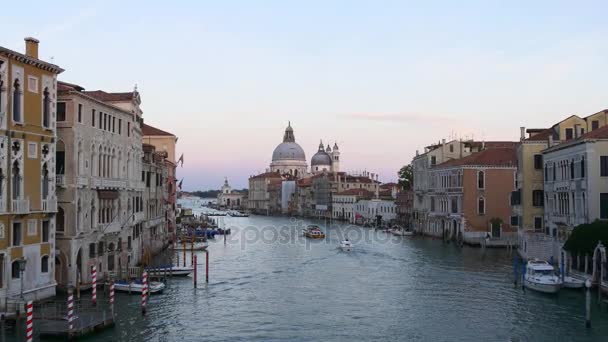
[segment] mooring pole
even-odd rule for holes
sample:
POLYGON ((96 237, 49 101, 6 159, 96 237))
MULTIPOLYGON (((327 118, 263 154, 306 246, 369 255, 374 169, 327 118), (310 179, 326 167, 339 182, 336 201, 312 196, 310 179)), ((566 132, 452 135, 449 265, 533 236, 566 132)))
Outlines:
POLYGON ((209 281, 209 251, 206 251, 206 273, 205 282, 208 283, 209 281))
POLYGON ((514 286, 517 286, 518 278, 518 259, 516 253, 513 258, 513 262, 514 280, 514 286))
POLYGON ((146 271, 144 271, 142 277, 142 291, 141 306, 142 316, 145 316, 146 312, 147 291, 148 287, 147 280, 147 275, 146 271))
POLYGON ((110 306, 111 310, 112 318, 114 318, 114 281, 112 278, 110 281, 110 292, 109 296, 110 306))
POLYGON ((193 264, 193 269, 194 267, 193 273, 194 271, 193 278, 193 286, 196 290, 197 284, 197 255, 194 255, 193 264))
POLYGON ((28 301, 26 305, 26 342, 32 342, 33 340, 33 301, 28 301))
POLYGON ((186 267, 186 249, 187 249, 186 245, 186 241, 184 239, 183 244, 183 267, 186 267))
POLYGON ((73 309, 74 305, 73 303, 74 299, 72 287, 68 288, 68 303, 67 307, 68 313, 67 312, 68 324, 68 339, 70 338, 72 333, 73 327, 73 309))
POLYGON ((96 267, 94 264, 92 267, 92 306, 96 306, 97 300, 97 272, 96 267))
POLYGON ((586 322, 585 324, 587 328, 591 328, 591 295, 590 290, 591 286, 591 282, 588 278, 585 282, 586 290, 586 322))

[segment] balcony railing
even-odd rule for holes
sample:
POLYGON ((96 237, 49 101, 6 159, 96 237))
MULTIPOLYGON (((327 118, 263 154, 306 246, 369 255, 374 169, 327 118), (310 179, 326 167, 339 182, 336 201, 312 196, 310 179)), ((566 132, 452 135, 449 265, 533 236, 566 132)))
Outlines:
POLYGON ((156 226, 160 224, 164 221, 164 216, 160 217, 158 217, 154 219, 151 219, 144 223, 144 228, 148 228, 156 226))
POLYGON ((56 185, 64 187, 66 185, 65 182, 65 175, 61 174, 57 174, 59 175, 56 175, 56 185))
POLYGON ((53 212, 53 213, 57 212, 57 199, 55 198, 50 198, 46 199, 43 199, 42 202, 42 211, 45 212, 53 212))
POLYGON ((119 222, 114 222, 110 223, 106 223, 104 224, 100 223, 99 226, 99 231, 105 233, 105 234, 109 233, 113 233, 120 232, 121 230, 121 226, 119 222))
POLYGON ((11 201, 11 205, 12 213, 17 214, 26 214, 30 212, 30 203, 29 198, 27 199, 14 199, 11 201))
POLYGON ((77 185, 80 186, 87 187, 89 183, 87 177, 79 176, 77 178, 77 185))
POLYGON ((122 188, 126 187, 126 181, 122 180, 114 179, 102 179, 102 187, 111 188, 122 188))

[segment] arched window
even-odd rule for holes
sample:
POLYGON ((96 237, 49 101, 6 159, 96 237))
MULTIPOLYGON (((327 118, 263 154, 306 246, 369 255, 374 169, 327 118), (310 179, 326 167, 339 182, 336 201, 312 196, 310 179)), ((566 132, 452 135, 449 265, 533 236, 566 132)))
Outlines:
POLYGON ((484 171, 478 171, 478 189, 484 189, 485 187, 485 175, 484 171))
POLYGON ((41 273, 48 273, 49 271, 49 257, 45 255, 41 259, 41 273))
POLYGON ((42 169, 42 199, 45 200, 48 198, 49 192, 49 178, 47 165, 48 164, 44 163, 42 169))
POLYGON ((572 160, 569 162, 570 168, 570 179, 574 179, 575 177, 575 173, 574 160, 572 160))
POLYGON ((484 197, 479 197, 478 200, 478 214, 481 215, 485 215, 485 201, 484 197))
POLYGON ((18 161, 13 162, 12 173, 12 197, 15 201, 16 200, 20 199, 21 193, 21 180, 22 178, 20 174, 20 169, 18 161))
POLYGON ((18 122, 22 122, 21 107, 22 109, 21 96, 22 93, 20 83, 18 79, 15 79, 13 86, 13 121, 18 122))
POLYGON ((47 128, 50 127, 50 107, 51 103, 50 94, 48 88, 49 87, 45 87, 43 94, 43 127, 47 128))
POLYGON ((13 279, 19 279, 20 277, 20 267, 19 262, 20 261, 16 260, 12 262, 11 267, 11 274, 13 279))

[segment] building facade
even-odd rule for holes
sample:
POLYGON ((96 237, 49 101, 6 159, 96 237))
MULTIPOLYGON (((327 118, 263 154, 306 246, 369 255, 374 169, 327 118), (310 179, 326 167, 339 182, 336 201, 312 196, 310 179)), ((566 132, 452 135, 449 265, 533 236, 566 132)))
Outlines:
POLYGON ((27 300, 48 298, 55 295, 55 214, 57 210, 57 199, 55 195, 55 174, 62 166, 56 159, 55 153, 57 136, 56 131, 57 114, 57 75, 63 71, 57 66, 40 60, 38 56, 39 42, 33 38, 25 38, 25 55, 0 46, 0 139, 0 298, 5 305, 7 300, 22 298, 27 300))
POLYGON ((227 178, 225 178, 225 181, 220 190, 220 192, 217 196, 217 203, 220 208, 232 209, 239 210, 243 208, 243 204, 242 202, 244 195, 243 193, 233 190, 229 184, 227 178))

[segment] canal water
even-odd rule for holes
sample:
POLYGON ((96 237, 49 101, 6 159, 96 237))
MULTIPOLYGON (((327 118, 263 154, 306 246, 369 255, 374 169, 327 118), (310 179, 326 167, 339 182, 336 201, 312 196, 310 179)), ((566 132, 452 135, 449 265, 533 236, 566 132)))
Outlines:
MULTIPOLYGON (((334 223, 327 225, 317 222, 329 235, 325 240, 311 241, 300 236, 300 229, 315 221, 275 217, 253 216, 247 218, 225 218, 222 226, 232 229, 232 234, 226 242, 220 236, 209 244, 210 280, 207 286, 204 282, 204 266, 199 271, 199 288, 193 289, 192 277, 169 279, 165 293, 151 297, 147 315, 143 318, 140 312, 140 295, 117 294, 117 327, 86 339, 92 341, 342 341, 354 340, 395 341, 577 341, 608 340, 608 310, 598 308, 594 294, 591 330, 585 329, 583 292, 563 290, 557 297, 514 288, 512 258, 505 250, 462 248, 427 238, 396 237, 367 228, 334 223), (354 242, 354 251, 340 252, 336 246, 345 234, 354 242)), ((204 265, 205 255, 198 253, 198 262, 204 265)))

